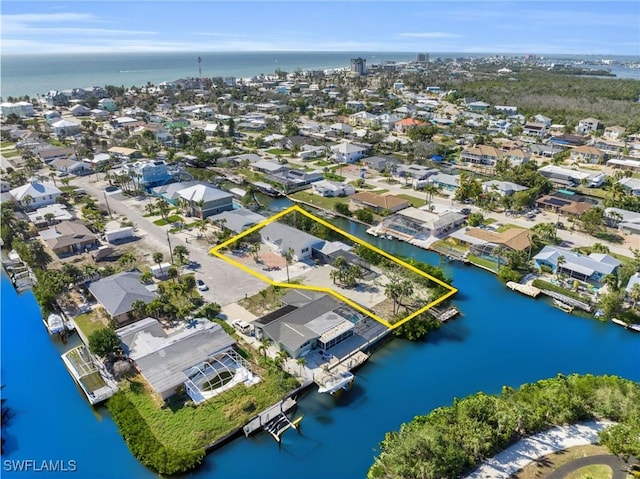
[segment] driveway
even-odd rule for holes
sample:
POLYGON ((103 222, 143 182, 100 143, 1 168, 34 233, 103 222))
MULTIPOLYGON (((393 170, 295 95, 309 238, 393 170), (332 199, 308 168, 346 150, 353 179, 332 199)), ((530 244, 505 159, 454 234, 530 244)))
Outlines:
POLYGON ((627 476, 626 469, 632 464, 619 457, 612 455, 596 455, 594 456, 582 457, 560 467, 548 475, 547 475, 546 479, 563 479, 570 473, 585 466, 602 464, 611 467, 613 472, 612 479, 625 479, 627 476))

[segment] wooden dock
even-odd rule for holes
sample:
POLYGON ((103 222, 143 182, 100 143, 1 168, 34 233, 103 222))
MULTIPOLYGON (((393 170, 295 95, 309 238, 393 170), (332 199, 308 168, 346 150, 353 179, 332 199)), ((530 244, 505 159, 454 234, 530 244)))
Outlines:
POLYGON ((296 400, 290 397, 273 405, 260 413, 248 422, 243 428, 244 433, 247 437, 263 428, 272 435, 279 443, 279 437, 288 427, 295 427, 299 421, 290 422, 285 414, 296 405, 296 400), (289 423, 286 428, 283 425, 289 423), (283 415, 286 420, 283 420, 283 415))
POLYGON ((550 297, 568 305, 582 310, 588 312, 592 312, 592 307, 587 303, 559 293, 552 291, 543 289, 541 292, 550 297))
POLYGON ((443 323, 456 316, 459 314, 459 310, 455 306, 451 306, 450 308, 445 311, 443 311, 435 307, 430 308, 428 311, 429 314, 438 320, 443 323))
POLYGON ((538 288, 531 285, 523 284, 510 281, 505 284, 509 289, 514 290, 531 297, 536 298, 542 291, 538 288))

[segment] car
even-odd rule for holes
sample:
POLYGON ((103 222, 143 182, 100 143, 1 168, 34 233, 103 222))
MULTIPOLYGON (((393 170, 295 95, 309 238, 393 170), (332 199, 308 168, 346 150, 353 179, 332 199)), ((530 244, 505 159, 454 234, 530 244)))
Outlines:
POLYGON ((459 213, 466 216, 470 215, 471 211, 471 209, 469 208, 462 208, 459 213))
POLYGON ((239 331, 244 334, 247 334, 251 332, 251 326, 245 321, 241 319, 235 319, 232 323, 233 327, 237 329, 239 331))
POLYGON ((197 279, 196 281, 196 285, 199 291, 207 291, 208 289, 208 287, 205 282, 201 279, 197 279))
POLYGON ((118 190, 118 187, 111 185, 104 188, 104 191, 108 193, 113 192, 118 190))

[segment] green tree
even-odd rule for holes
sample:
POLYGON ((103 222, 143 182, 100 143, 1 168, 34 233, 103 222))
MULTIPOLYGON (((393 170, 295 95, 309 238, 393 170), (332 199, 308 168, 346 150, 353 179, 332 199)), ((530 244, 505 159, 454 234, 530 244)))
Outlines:
POLYGON ((339 202, 336 202, 334 206, 334 210, 338 213, 345 216, 351 216, 352 214, 347 204, 339 202))
POLYGON ((472 226, 478 226, 484 223, 484 217, 481 213, 477 212, 470 214, 468 220, 467 220, 469 225, 472 226))
POLYGON ((181 265, 185 263, 185 258, 188 258, 189 254, 189 250, 183 245, 176 245, 173 250, 174 255, 178 258, 178 259, 181 265))
POLYGON ((364 209, 358 209, 355 213, 356 218, 361 221, 367 224, 372 224, 374 221, 374 217, 372 212, 368 210, 364 209))
POLYGON ((153 255, 153 261, 158 265, 160 269, 159 276, 162 277, 163 275, 162 264, 164 257, 163 253, 161 252, 154 252, 153 255))
POLYGON ((172 266, 167 269, 167 277, 173 281, 175 283, 178 276, 178 269, 174 266, 172 266))
POLYGON ((120 346, 120 339, 112 328, 104 328, 92 333, 89 337, 89 348, 92 353, 100 357, 108 357, 114 353, 120 346))

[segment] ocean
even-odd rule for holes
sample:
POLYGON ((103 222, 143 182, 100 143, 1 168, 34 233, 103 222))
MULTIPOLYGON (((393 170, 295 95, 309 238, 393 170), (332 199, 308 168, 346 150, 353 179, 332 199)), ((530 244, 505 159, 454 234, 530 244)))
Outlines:
MULTIPOLYGON (((289 72, 299 69, 323 69, 349 67, 351 58, 361 57, 366 59, 368 65, 386 61, 414 61, 417 53, 407 52, 212 52, 183 53, 171 53, 43 55, 5 55, 1 57, 0 94, 3 99, 27 95, 32 97, 45 94, 49 91, 81 87, 112 85, 130 87, 172 81, 182 78, 199 76, 197 58, 201 57, 202 76, 207 77, 232 76, 243 78, 261 74, 272 74, 278 69, 289 72)), ((618 65, 608 67, 621 78, 631 78, 640 79, 640 69, 632 69, 618 65)), ((484 57, 493 54, 441 53, 431 53, 430 58, 484 57)), ((597 60, 601 57, 579 56, 568 57, 559 55, 544 58, 563 60, 597 60)), ((639 61, 638 57, 609 57, 621 61, 639 61)), ((591 68, 599 68, 593 65, 585 65, 591 68)))
MULTIPOLYGON (((507 290, 494 275, 473 267, 444 262, 443 266, 459 291, 452 299, 463 314, 429 335, 425 341, 413 342, 396 339, 379 347, 357 373, 354 387, 338 399, 310 390, 299 399, 296 416, 303 416, 300 431, 287 431, 280 446, 266 433, 236 440, 208 455, 203 466, 185 477, 201 479, 288 479, 365 478, 384 433, 398 429, 401 423, 477 391, 499 393, 503 385, 515 386, 564 373, 614 374, 640 382, 640 335, 615 325, 560 311, 544 299, 535 300, 507 290)), ((102 479, 118 477, 139 479, 157 477, 133 459, 104 407, 91 408, 66 371, 59 356, 67 348, 48 337, 32 292, 18 296, 3 274, 2 287, 1 343, 3 396, 16 414, 5 434, 9 441, 4 460, 17 461, 26 459, 76 461, 75 478, 102 479)), ((438 256, 405 243, 370 237, 362 225, 335 220, 337 225, 387 251, 437 265, 441 262, 438 256)), ((43 475, 4 470, 2 477, 19 479, 43 475)), ((69 473, 57 472, 46 477, 68 477, 69 473)))

